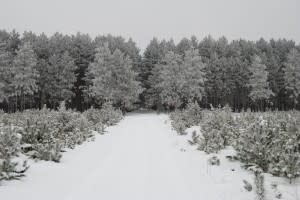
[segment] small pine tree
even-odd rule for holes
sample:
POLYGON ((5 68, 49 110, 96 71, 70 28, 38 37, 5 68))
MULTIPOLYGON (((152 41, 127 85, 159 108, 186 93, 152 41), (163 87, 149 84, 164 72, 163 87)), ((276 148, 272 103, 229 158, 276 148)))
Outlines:
POLYGON ((20 163, 12 161, 13 157, 17 156, 20 151, 21 146, 20 143, 21 136, 16 133, 16 129, 9 125, 10 126, 7 126, 1 127, 0 132, 0 181, 2 180, 6 180, 17 179, 23 176, 24 176, 24 172, 28 169, 28 167, 25 160, 23 164, 23 169, 19 170, 18 171, 17 167, 20 163))
POLYGON ((269 166, 269 158, 271 150, 272 144, 271 142, 275 134, 269 134, 270 132, 273 133, 272 131, 273 127, 271 122, 266 121, 261 117, 259 118, 255 118, 254 122, 252 122, 248 125, 246 129, 242 131, 238 139, 236 147, 235 147, 238 153, 238 156, 241 161, 244 162, 246 167, 253 166, 257 166, 263 170, 263 171, 267 171, 269 166))
POLYGON ((278 138, 275 142, 273 153, 274 154, 279 156, 277 165, 280 170, 279 174, 289 179, 291 184, 293 178, 294 179, 300 176, 300 130, 298 125, 297 124, 297 120, 292 118, 289 118, 287 122, 286 121, 285 129, 281 129, 281 133, 278 138), (281 147, 280 149, 276 147, 281 147))

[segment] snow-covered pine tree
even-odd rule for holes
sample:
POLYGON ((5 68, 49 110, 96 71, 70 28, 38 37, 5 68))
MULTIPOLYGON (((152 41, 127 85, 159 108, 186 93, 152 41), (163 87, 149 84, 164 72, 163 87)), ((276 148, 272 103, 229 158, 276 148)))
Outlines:
POLYGON ((161 103, 169 108, 177 108, 181 106, 180 87, 184 80, 182 70, 182 57, 179 55, 173 52, 168 52, 165 57, 163 61, 165 64, 160 66, 161 70, 159 74, 159 82, 155 84, 157 85, 155 87, 158 92, 159 90, 159 95, 160 101, 161 103))
POLYGON ((284 76, 286 83, 285 87, 288 90, 290 99, 293 101, 294 108, 296 107, 294 106, 298 103, 300 95, 300 53, 298 50, 294 49, 292 49, 287 56, 287 61, 285 64, 284 73, 285 71, 284 76))
POLYGON ((75 82, 76 82, 76 76, 75 74, 76 66, 73 59, 69 54, 68 52, 65 52, 61 55, 55 54, 49 58, 49 64, 50 62, 49 71, 50 73, 48 78, 49 80, 49 87, 50 91, 48 91, 49 99, 51 104, 56 106, 62 101, 66 101, 66 102, 70 101, 74 94, 72 90, 75 82))
POLYGON ((23 44, 17 52, 17 54, 14 59, 13 64, 12 70, 13 78, 12 84, 14 92, 14 96, 18 99, 16 101, 17 103, 20 98, 20 102, 21 110, 23 110, 26 102, 25 101, 25 97, 28 96, 32 97, 34 93, 38 90, 37 83, 37 79, 39 75, 35 68, 37 61, 36 56, 30 44, 30 43, 27 42, 23 44))
MULTIPOLYGON (((274 140, 274 144, 272 156, 277 158, 279 160, 273 160, 272 166, 275 166, 279 171, 279 175, 286 177, 292 182, 292 180, 300 176, 300 135, 299 120, 294 117, 288 116, 285 121, 281 121, 281 125, 280 134, 276 140, 274 140)), ((273 168, 270 170, 274 170, 273 168)))
POLYGON ((124 55, 121 51, 116 49, 112 54, 108 47, 108 43, 96 49, 95 61, 89 65, 88 69, 87 76, 91 81, 91 85, 87 91, 89 95, 93 97, 102 104, 103 102, 110 101, 114 104, 123 109, 130 109, 133 107, 133 103, 137 101, 138 97, 142 90, 139 84, 136 80, 136 74, 132 69, 132 65, 131 61, 128 56, 124 56, 124 55))
POLYGON ((157 38, 153 38, 145 49, 143 57, 143 62, 140 68, 141 68, 139 75, 139 79, 141 80, 141 84, 143 88, 145 88, 141 95, 142 100, 145 101, 146 106, 150 108, 154 106, 157 106, 158 102, 158 93, 154 87, 156 82, 157 75, 153 70, 155 69, 157 72, 157 67, 155 66, 160 63, 165 52, 162 51, 161 46, 157 38))
POLYGON ((13 161, 13 159, 20 151, 21 146, 20 145, 20 141, 21 137, 20 135, 16 133, 16 128, 9 125, 5 126, 0 128, 0 181, 2 180, 6 180, 17 179, 20 177, 24 176, 24 172, 28 169, 28 167, 25 160, 23 163, 23 168, 19 170, 17 168, 20 163, 13 161))
POLYGON ((204 70, 205 66, 205 65, 202 61, 201 57, 199 55, 199 51, 195 49, 190 49, 192 50, 185 51, 184 60, 183 58, 184 79, 184 84, 181 88, 182 98, 183 98, 185 102, 183 103, 192 102, 197 100, 201 101, 203 97, 205 92, 204 90, 205 74, 204 70))
POLYGON ((235 141, 238 136, 237 123, 234 119, 231 114, 231 108, 227 105, 223 108, 218 108, 212 111, 211 115, 205 119, 201 126, 201 135, 199 141, 199 149, 209 153, 217 152, 222 149, 229 145, 235 146, 235 141))
POLYGON ((235 148, 237 151, 238 158, 244 163, 246 168, 253 167, 258 167, 266 173, 269 168, 270 160, 272 149, 272 142, 276 136, 278 131, 274 126, 273 121, 269 120, 265 120, 262 116, 260 117, 255 117, 247 126, 244 130, 241 130, 240 136, 237 141, 235 148))
POLYGON ((185 56, 183 57, 180 55, 173 52, 168 52, 165 57, 162 64, 158 66, 161 70, 158 78, 158 82, 155 86, 156 90, 160 92, 159 96, 161 103, 170 109, 177 108, 181 107, 185 105, 189 102, 192 102, 197 100, 201 100, 204 95, 204 66, 199 55, 198 50, 192 49, 185 52, 185 56))
POLYGON ((266 71, 266 67, 262 62, 260 57, 256 55, 256 56, 253 57, 252 66, 251 64, 249 71, 250 69, 251 74, 248 86, 252 89, 251 90, 249 94, 250 99, 254 102, 256 106, 259 110, 263 110, 263 107, 266 102, 273 94, 269 86, 268 79, 268 72, 266 71))
POLYGON ((10 68, 12 64, 12 60, 13 58, 12 54, 8 51, 7 50, 7 44, 4 42, 0 42, 0 102, 4 101, 6 98, 6 101, 11 94, 11 83, 12 79, 11 77, 10 68))

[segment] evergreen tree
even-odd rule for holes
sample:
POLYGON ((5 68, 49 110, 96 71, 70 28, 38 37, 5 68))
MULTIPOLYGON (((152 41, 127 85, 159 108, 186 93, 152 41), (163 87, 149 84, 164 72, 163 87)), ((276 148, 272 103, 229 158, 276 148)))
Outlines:
POLYGON ((258 56, 254 56, 252 64, 250 67, 251 76, 248 85, 251 89, 249 96, 252 101, 258 106, 260 110, 263 110, 263 107, 266 100, 268 100, 273 93, 270 89, 269 87, 269 83, 267 81, 268 77, 268 73, 266 70, 266 66, 261 63, 261 58, 258 56))
POLYGON ((21 110, 23 110, 26 102, 25 101, 25 97, 30 96, 32 97, 34 93, 38 91, 37 83, 37 79, 39 76, 35 68, 37 63, 37 59, 32 48, 30 44, 31 43, 24 43, 17 52, 17 54, 14 59, 13 64, 12 70, 13 78, 12 85, 13 87, 14 95, 17 99, 16 100, 16 106, 18 103, 18 97, 20 100, 21 110))
POLYGON ((90 63, 93 61, 94 57, 95 48, 92 40, 88 34, 82 34, 78 33, 74 36, 72 36, 69 44, 71 48, 70 48, 69 52, 71 56, 74 60, 74 62, 77 67, 75 72, 77 76, 77 80, 74 84, 74 91, 75 95, 72 99, 73 106, 77 108, 78 110, 82 111, 87 107, 86 103, 88 103, 87 99, 84 99, 84 96, 83 89, 87 84, 85 80, 85 77, 87 69, 90 63))
POLYGON ((136 75, 132 69, 132 65, 131 61, 128 56, 124 56, 124 55, 121 51, 116 49, 112 54, 108 47, 107 42, 105 45, 100 47, 96 49, 95 61, 89 65, 87 78, 91 81, 91 85, 88 89, 88 94, 96 99, 101 104, 102 102, 111 101, 115 105, 124 109, 132 109, 133 105, 137 100, 138 96, 141 92, 141 88, 138 83, 135 79, 136 75))
POLYGON ((39 76, 37 80, 38 90, 39 108, 42 108, 44 105, 50 103, 47 101, 49 98, 49 94, 51 91, 52 84, 55 82, 52 81, 51 67, 48 62, 48 58, 46 59, 38 59, 37 63, 36 68, 38 72, 39 76))
POLYGON ((76 66, 72 57, 71 58, 69 54, 70 53, 66 52, 62 55, 54 55, 49 58, 49 63, 51 64, 47 67, 49 67, 48 76, 48 82, 47 91, 49 98, 50 104, 53 106, 58 106, 61 101, 71 102, 71 97, 75 96, 72 90, 75 82, 76 82, 76 76, 75 74, 76 66))
POLYGON ((294 107, 298 103, 300 94, 300 52, 295 49, 292 49, 288 55, 287 58, 287 63, 286 61, 285 66, 284 73, 285 71, 284 77, 286 82, 286 86, 285 86, 288 91, 290 95, 289 96, 292 101, 293 101, 294 107))
POLYGON ((226 62, 227 62, 226 58, 222 57, 223 58, 218 58, 217 54, 215 52, 211 57, 211 58, 207 65, 205 70, 206 72, 206 89, 208 101, 211 104, 216 107, 220 104, 222 99, 224 99, 226 92, 228 89, 225 83, 226 78, 226 71, 225 73, 226 67, 226 62))
POLYGON ((210 36, 207 36, 209 37, 205 37, 199 44, 198 47, 200 56, 203 58, 205 63, 207 63, 208 60, 214 55, 216 43, 214 39, 210 36))
POLYGON ((157 66, 155 67, 160 69, 158 77, 158 81, 155 86, 157 92, 158 90, 159 92, 159 101, 169 109, 177 108, 181 106, 182 105, 181 98, 180 94, 181 86, 182 85, 184 80, 183 71, 183 61, 181 56, 180 55, 173 52, 168 52, 162 62, 166 64, 156 65, 157 66))
POLYGON ((8 51, 9 51, 14 55, 16 55, 16 53, 19 48, 21 44, 20 36, 19 33, 17 33, 14 29, 10 34, 9 32, 9 37, 7 41, 7 43, 8 51))
POLYGON ((156 86, 155 85, 156 91, 159 91, 160 102, 164 105, 169 109, 178 108, 182 106, 185 106, 188 102, 193 101, 201 100, 204 95, 204 66, 199 55, 198 50, 193 49, 185 52, 185 56, 183 57, 173 52, 168 52, 163 61, 164 64, 159 65, 155 66, 160 69, 161 69, 158 76, 156 86))
POLYGON ((1 42, 0 45, 0 102, 1 102, 8 99, 11 94, 11 83, 12 79, 10 71, 11 71, 12 59, 12 54, 5 48, 7 47, 5 42, 1 42))
POLYGON ((181 89, 181 91, 183 98, 184 103, 188 103, 189 101, 193 101, 202 100, 205 94, 204 88, 205 76, 204 67, 205 69, 205 64, 203 63, 198 51, 198 50, 194 49, 190 49, 192 50, 185 51, 184 60, 183 58, 184 78, 184 84, 181 89))
POLYGON ((188 38, 184 38, 177 44, 176 49, 176 53, 181 54, 179 55, 183 55, 185 52, 186 51, 190 50, 192 47, 192 43, 188 38))

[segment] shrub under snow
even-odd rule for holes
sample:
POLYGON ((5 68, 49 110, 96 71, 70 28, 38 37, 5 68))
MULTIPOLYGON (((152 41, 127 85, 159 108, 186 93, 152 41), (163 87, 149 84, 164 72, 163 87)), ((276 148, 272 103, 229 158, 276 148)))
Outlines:
POLYGON ((289 178, 290 180, 300 175, 300 133, 299 114, 290 112, 289 114, 283 113, 273 113, 273 115, 264 115, 258 116, 251 121, 242 131, 235 147, 238 153, 239 159, 244 163, 246 167, 252 166, 256 166, 260 168, 265 172, 269 172, 277 176, 283 176, 289 178))
POLYGON ((172 121, 171 123, 173 128, 180 134, 185 134, 185 130, 190 127, 194 125, 199 125, 203 117, 201 109, 198 104, 198 103, 194 102, 196 103, 190 103, 188 104, 186 109, 181 110, 177 110, 171 113, 170 116, 170 117, 172 121))
POLYGON ((122 118, 122 112, 113 108, 111 104, 104 104, 103 109, 90 109, 83 113, 81 113, 66 109, 64 102, 62 102, 59 109, 57 111, 44 108, 40 110, 28 110, 11 114, 0 113, 0 180, 7 179, 5 180, 21 177, 28 167, 24 164, 23 169, 19 170, 17 169, 21 163, 15 162, 14 159, 18 154, 23 153, 33 158, 42 160, 59 162, 62 156, 62 153, 65 148, 73 148, 77 145, 81 144, 88 139, 93 137, 93 130, 103 133, 105 126, 109 126, 119 122, 122 118))
POLYGON ((13 160, 20 152, 20 142, 21 136, 17 133, 16 132, 16 128, 15 128, 11 126, 2 126, 4 127, 0 127, 0 181, 3 180, 17 179, 20 177, 24 176, 24 173, 28 168, 25 161, 22 165, 23 169, 19 169, 17 168, 20 163, 17 163, 19 162, 13 160))
POLYGON ((238 136, 238 132, 236 126, 237 125, 235 120, 231 114, 230 108, 229 107, 225 107, 222 109, 217 109, 213 110, 209 116, 201 123, 201 133, 202 133, 198 143, 199 143, 199 149, 204 151, 208 153, 212 153, 217 152, 222 149, 229 145, 230 145, 234 144, 235 138, 239 137, 238 136))
POLYGON ((176 111, 171 114, 172 125, 175 130, 181 134, 189 127, 193 125, 198 125, 198 119, 201 126, 201 132, 200 136, 192 135, 192 140, 189 142, 194 145, 197 144, 199 149, 208 153, 214 153, 228 146, 233 146, 237 152, 237 158, 243 163, 244 167, 250 169, 254 167, 277 176, 287 177, 291 180, 296 177, 300 176, 300 114, 298 111, 280 112, 272 112, 258 113, 246 112, 237 114, 233 114, 228 106, 222 109, 214 109, 211 111, 202 112, 202 117, 198 118, 191 114, 191 110, 187 110, 176 111))

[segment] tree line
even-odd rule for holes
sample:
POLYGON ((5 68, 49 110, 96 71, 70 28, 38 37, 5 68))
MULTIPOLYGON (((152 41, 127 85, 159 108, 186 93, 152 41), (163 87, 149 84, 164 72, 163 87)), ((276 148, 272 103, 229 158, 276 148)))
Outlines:
POLYGON ((132 39, 126 40, 122 37, 109 35, 92 38, 87 34, 66 35, 59 33, 48 36, 44 34, 36 34, 32 32, 25 32, 21 35, 15 31, 9 32, 2 30, 0 34, 0 109, 11 112, 31 108, 40 108, 45 104, 50 108, 58 108, 60 101, 65 101, 68 107, 82 111, 92 106, 97 107, 108 101, 125 111, 141 107, 170 110, 184 107, 190 102, 197 102, 203 107, 228 105, 236 111, 250 108, 254 110, 276 109, 283 110, 300 108, 300 46, 291 40, 281 39, 268 41, 261 39, 257 41, 238 40, 228 41, 224 36, 216 40, 208 36, 199 41, 196 37, 184 38, 176 44, 173 40, 160 40, 153 38, 142 54, 132 39))

